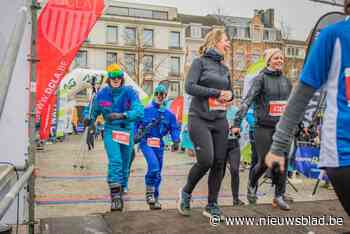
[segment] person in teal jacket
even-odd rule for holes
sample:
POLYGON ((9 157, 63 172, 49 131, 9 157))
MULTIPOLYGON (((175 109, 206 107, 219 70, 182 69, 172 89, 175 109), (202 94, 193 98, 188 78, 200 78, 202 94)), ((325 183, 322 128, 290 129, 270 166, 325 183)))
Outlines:
POLYGON ((132 87, 124 85, 124 73, 117 64, 112 64, 107 68, 108 76, 107 83, 109 85, 98 92, 94 101, 93 100, 91 115, 91 124, 94 123, 98 115, 102 114, 105 121, 104 128, 104 145, 108 158, 108 172, 107 181, 109 185, 111 196, 111 211, 122 211, 124 203, 123 200, 123 189, 127 189, 128 185, 129 167, 131 155, 134 144, 134 128, 135 122, 143 118, 144 112, 143 106, 140 101, 137 93, 132 87))

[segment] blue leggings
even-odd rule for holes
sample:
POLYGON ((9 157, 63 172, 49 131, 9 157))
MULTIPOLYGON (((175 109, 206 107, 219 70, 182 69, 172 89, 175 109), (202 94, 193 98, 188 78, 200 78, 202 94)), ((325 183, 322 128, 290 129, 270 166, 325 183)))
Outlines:
POLYGON ((159 198, 159 189, 161 181, 161 172, 163 164, 163 159, 164 149, 162 148, 156 148, 150 147, 145 143, 140 143, 140 148, 143 153, 145 158, 147 162, 148 168, 147 172, 145 176, 145 182, 146 186, 154 187, 155 189, 155 197, 159 198))
POLYGON ((128 187, 129 168, 130 161, 133 145, 133 139, 131 131, 130 132, 131 135, 130 140, 130 144, 126 145, 115 142, 112 138, 112 129, 107 128, 104 132, 104 145, 108 158, 108 172, 107 181, 110 185, 115 184, 121 185, 124 189, 128 187))

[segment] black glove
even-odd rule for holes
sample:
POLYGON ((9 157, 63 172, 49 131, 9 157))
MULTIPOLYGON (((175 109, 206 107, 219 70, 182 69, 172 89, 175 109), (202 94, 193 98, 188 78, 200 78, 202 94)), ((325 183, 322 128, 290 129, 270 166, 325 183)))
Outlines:
POLYGON ((173 151, 178 151, 179 149, 179 142, 174 142, 173 145, 173 151))
POLYGON ((110 121, 118 120, 121 120, 126 118, 126 115, 123 113, 116 113, 114 112, 110 114, 107 116, 107 119, 110 121))

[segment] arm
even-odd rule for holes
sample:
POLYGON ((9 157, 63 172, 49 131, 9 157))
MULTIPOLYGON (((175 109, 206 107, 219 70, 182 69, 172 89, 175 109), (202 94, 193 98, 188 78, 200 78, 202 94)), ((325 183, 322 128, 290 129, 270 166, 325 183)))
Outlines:
POLYGON ((93 127, 93 126, 95 122, 97 117, 101 114, 101 110, 98 104, 97 96, 95 96, 94 101, 93 99, 91 106, 92 104, 91 114, 90 112, 89 121, 89 127, 93 127))
POLYGON ((185 89, 187 93, 193 96, 203 97, 207 98, 209 97, 213 97, 218 98, 220 95, 220 90, 199 85, 198 83, 200 78, 202 69, 202 65, 199 57, 193 61, 193 62, 188 73, 185 85, 185 89))
POLYGON ((249 90, 247 95, 246 96, 243 100, 239 110, 236 115, 234 122, 234 126, 235 128, 239 128, 243 119, 248 111, 249 108, 255 99, 261 92, 263 84, 263 80, 262 77, 258 77, 256 78, 255 78, 253 83, 249 90))
POLYGON ((176 141, 177 143, 180 142, 180 128, 174 115, 171 112, 170 117, 170 133, 172 140, 175 144, 176 141))
POLYGON ((126 119, 130 121, 135 121, 143 118, 144 114, 144 108, 140 101, 138 96, 136 92, 132 89, 130 89, 129 96, 129 98, 131 102, 131 107, 129 111, 125 112, 126 119))
POLYGON ((301 82, 300 82, 293 93, 289 101, 285 111, 278 124, 276 128, 276 131, 273 137, 273 143, 270 150, 274 155, 283 156, 288 155, 289 150, 289 146, 293 135, 296 128, 304 116, 304 112, 306 107, 313 95, 316 90, 312 87, 301 82))

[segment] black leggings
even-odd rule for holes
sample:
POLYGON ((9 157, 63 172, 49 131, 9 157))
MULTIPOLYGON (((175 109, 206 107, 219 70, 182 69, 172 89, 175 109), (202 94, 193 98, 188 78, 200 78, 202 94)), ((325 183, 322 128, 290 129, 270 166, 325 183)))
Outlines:
POLYGON ((326 168, 326 170, 328 177, 329 177, 333 187, 343 207, 349 216, 350 216, 350 182, 349 184, 350 178, 350 166, 346 166, 348 167, 330 168, 326 168))
POLYGON ((186 185, 183 189, 184 192, 191 194, 196 185, 207 172, 210 169, 208 180, 208 203, 217 203, 218 199, 218 195, 225 172, 225 164, 227 144, 228 128, 228 123, 226 118, 210 121, 196 117, 190 116, 188 125, 189 133, 192 143, 193 141, 197 161, 190 170, 189 173, 186 185))
MULTIPOLYGON (((252 170, 250 176, 250 184, 257 187, 259 178, 266 172, 267 168, 265 161, 266 154, 269 152, 270 147, 272 143, 272 137, 275 131, 275 128, 266 128, 268 127, 257 126, 255 131, 256 149, 258 157, 258 162, 256 166, 252 170)), ((280 177, 275 189, 275 197, 281 196, 285 193, 287 176, 288 161, 286 160, 284 173, 280 177)))
POLYGON ((239 172, 240 160, 241 156, 240 151, 240 147, 238 139, 229 139, 228 141, 227 156, 227 162, 228 162, 230 166, 231 182, 231 186, 232 196, 234 200, 238 199, 239 197, 239 185, 240 181, 239 172))

